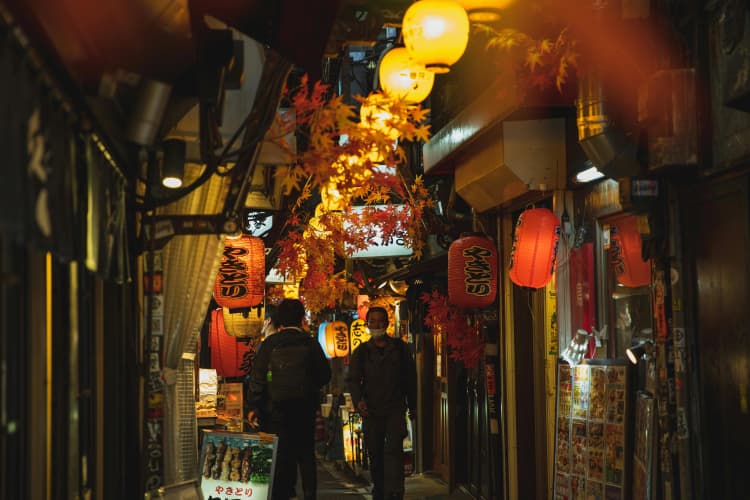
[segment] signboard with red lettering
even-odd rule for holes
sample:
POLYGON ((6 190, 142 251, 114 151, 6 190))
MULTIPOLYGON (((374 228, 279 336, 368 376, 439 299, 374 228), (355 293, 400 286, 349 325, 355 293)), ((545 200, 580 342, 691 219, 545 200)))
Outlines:
POLYGON ((276 459, 277 439, 276 435, 264 434, 239 433, 205 430, 200 457, 201 490, 204 500, 223 500, 270 499, 276 459))

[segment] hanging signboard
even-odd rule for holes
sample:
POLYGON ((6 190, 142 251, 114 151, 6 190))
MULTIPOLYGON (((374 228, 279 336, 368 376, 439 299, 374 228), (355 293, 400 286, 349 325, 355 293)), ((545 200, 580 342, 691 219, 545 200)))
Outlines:
MULTIPOLYGON (((392 256, 408 256, 412 254, 413 250, 407 246, 405 240, 400 238, 396 238, 385 241, 379 236, 380 232, 376 227, 374 232, 379 234, 369 241, 369 245, 366 249, 354 251, 349 257, 354 259, 365 258, 394 257, 392 256)), ((385 210, 387 205, 368 205, 366 206, 358 206, 352 207, 352 212, 357 215, 361 214, 365 210, 385 210)), ((406 205, 396 205, 395 210, 407 210, 406 205)), ((344 231, 349 231, 347 220, 345 218, 344 225, 344 231)))
POLYGON ((271 490, 274 474, 278 438, 274 435, 226 432, 205 430, 200 455, 200 481, 203 498, 207 500, 264 499, 271 498, 271 490))

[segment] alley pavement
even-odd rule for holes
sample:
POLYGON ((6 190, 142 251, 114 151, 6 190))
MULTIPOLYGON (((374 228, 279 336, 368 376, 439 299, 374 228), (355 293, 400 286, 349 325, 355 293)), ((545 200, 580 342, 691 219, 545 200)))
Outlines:
MULTIPOLYGON (((371 500, 370 485, 364 480, 352 477, 339 468, 332 462, 318 460, 318 488, 317 497, 321 500, 371 500)), ((454 491, 451 495, 448 491, 448 486, 440 479, 423 474, 418 474, 405 478, 405 500, 472 500, 473 497, 461 491, 454 491)), ((298 486, 297 490, 301 492, 301 486, 298 486)))

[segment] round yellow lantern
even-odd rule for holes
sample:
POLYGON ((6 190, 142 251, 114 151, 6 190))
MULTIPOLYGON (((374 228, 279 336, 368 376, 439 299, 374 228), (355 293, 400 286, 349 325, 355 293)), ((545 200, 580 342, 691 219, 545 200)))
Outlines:
POLYGON ((381 87, 385 93, 402 98, 406 103, 415 104, 421 102, 426 99, 432 89, 435 77, 433 72, 426 69, 424 65, 412 60, 406 48, 402 47, 397 47, 388 51, 381 60, 378 73, 381 87))
POLYGON ((499 20, 501 16, 500 12, 515 2, 515 0, 456 0, 467 12, 469 20, 473 22, 493 22, 499 20))
POLYGON ((390 139, 395 141, 399 136, 399 131, 393 127, 395 118, 388 109, 389 101, 388 97, 382 94, 374 93, 369 95, 360 107, 360 122, 361 126, 377 130, 383 133, 390 139))
POLYGON ((414 60, 425 65, 428 70, 437 73, 447 73, 452 65, 462 56, 468 43, 469 31, 469 20, 466 12, 460 4, 453 0, 421 0, 412 4, 407 10, 403 18, 402 27, 404 42, 410 56, 414 60))

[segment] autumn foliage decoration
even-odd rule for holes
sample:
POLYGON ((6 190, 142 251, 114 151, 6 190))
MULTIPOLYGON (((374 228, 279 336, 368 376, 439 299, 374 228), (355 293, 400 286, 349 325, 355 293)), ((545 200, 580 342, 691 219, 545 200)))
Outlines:
POLYGON ((345 104, 341 96, 328 96, 328 87, 318 82, 311 86, 303 77, 300 87, 285 92, 295 111, 296 122, 287 124, 287 128, 296 127, 306 136, 306 148, 297 154, 296 163, 278 172, 285 194, 299 193, 283 236, 278 243, 279 251, 277 265, 280 272, 301 281, 300 295, 308 309, 314 312, 333 307, 347 294, 357 294, 357 285, 344 273, 333 273, 336 256, 344 258, 366 248, 377 237, 387 240, 394 238, 403 239, 412 250, 415 258, 421 257, 423 242, 421 222, 423 211, 434 204, 419 176, 408 183, 397 168, 407 160, 401 141, 427 141, 429 133, 428 125, 423 123, 428 112, 420 107, 383 94, 372 94, 366 98, 370 112, 360 120, 353 106, 345 104), (321 202, 310 210, 311 198, 320 192, 321 202), (355 205, 367 205, 363 210, 354 212, 351 207, 355 205))
POLYGON ((519 30, 511 28, 497 29, 491 26, 482 24, 474 24, 474 31, 486 37, 485 47, 487 51, 495 53, 500 60, 511 63, 511 68, 515 73, 513 77, 518 79, 520 92, 533 87, 543 91, 554 85, 561 94, 571 74, 578 65, 579 55, 577 48, 577 41, 571 37, 567 28, 563 28, 555 37, 545 38, 535 38, 519 30))
POLYGON ((423 323, 436 334, 441 333, 446 333, 446 342, 450 358, 460 361, 468 368, 476 367, 484 352, 484 342, 477 330, 477 325, 471 322, 463 310, 448 303, 448 298, 437 291, 430 293, 424 293, 420 298, 427 306, 427 312, 423 323))

